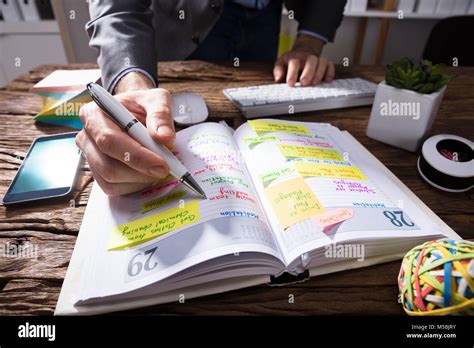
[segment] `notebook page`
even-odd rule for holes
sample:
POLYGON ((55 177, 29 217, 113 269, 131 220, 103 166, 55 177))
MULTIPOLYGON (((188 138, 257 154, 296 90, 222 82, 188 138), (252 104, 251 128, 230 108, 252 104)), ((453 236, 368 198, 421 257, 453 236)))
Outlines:
POLYGON ((98 229, 97 246, 85 267, 78 301, 94 297, 108 296, 133 290, 163 279, 201 262, 224 255, 235 254, 237 259, 242 252, 260 252, 269 255, 275 267, 275 273, 281 270, 280 252, 251 186, 248 174, 229 131, 223 125, 208 123, 178 132, 173 152, 183 163, 206 193, 208 200, 201 199, 172 178, 168 178, 145 190, 126 196, 108 198, 96 185, 90 200, 100 200, 103 207, 103 221, 97 223, 98 229))
POLYGON ((359 151, 352 148, 340 130, 328 124, 307 123, 278 120, 258 120, 251 127, 253 120, 242 126, 235 132, 234 136, 241 151, 270 224, 288 264, 306 253, 329 244, 353 240, 395 238, 437 235, 436 227, 424 213, 414 204, 359 151), (317 217, 325 217, 329 222, 340 216, 340 222, 324 227, 324 220, 317 217))
MULTIPOLYGON (((141 221, 150 218, 154 219, 172 208, 183 211, 188 210, 189 215, 194 214, 194 218, 190 218, 181 224, 177 223, 169 231, 164 230, 149 234, 156 240, 156 234, 159 238, 161 232, 163 236, 178 232, 195 224, 223 217, 244 217, 257 219, 265 223, 265 217, 258 203, 241 158, 232 137, 224 126, 212 122, 195 127, 189 128, 180 132, 173 150, 175 155, 186 167, 207 195, 207 199, 200 198, 174 178, 169 177, 142 191, 130 195, 118 197, 111 200, 111 206, 116 224, 124 230, 136 221, 141 221)), ((131 244, 136 243, 132 239, 131 244)), ((130 246, 125 243, 121 245, 130 246)))

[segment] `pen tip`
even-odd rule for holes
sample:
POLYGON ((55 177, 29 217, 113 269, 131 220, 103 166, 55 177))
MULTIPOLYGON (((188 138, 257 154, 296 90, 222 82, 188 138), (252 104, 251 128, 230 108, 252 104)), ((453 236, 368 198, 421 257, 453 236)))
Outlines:
POLYGON ((202 189, 192 177, 189 173, 186 173, 180 180, 181 182, 197 194, 205 199, 207 199, 207 197, 205 193, 202 189))

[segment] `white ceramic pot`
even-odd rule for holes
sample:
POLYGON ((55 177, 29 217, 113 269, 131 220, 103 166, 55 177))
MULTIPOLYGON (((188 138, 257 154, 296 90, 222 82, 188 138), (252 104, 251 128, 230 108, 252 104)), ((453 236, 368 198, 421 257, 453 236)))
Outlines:
POLYGON ((446 86, 436 92, 429 94, 423 94, 408 90, 401 89, 390 86, 383 81, 378 85, 366 134, 371 138, 413 152, 417 151, 427 136, 435 119, 446 88, 446 86))

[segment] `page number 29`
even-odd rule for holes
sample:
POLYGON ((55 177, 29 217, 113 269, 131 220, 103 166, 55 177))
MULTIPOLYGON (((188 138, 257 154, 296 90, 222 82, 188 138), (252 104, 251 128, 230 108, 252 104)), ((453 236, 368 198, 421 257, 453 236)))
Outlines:
POLYGON ((397 227, 407 226, 412 228, 415 224, 412 222, 408 222, 405 218, 403 214, 403 211, 391 211, 385 210, 387 211, 383 211, 383 215, 388 219, 389 219, 392 224, 397 227))
POLYGON ((136 276, 142 272, 142 270, 149 271, 153 270, 158 264, 157 262, 152 262, 152 257, 158 247, 153 248, 142 253, 138 253, 131 258, 129 262, 128 269, 128 274, 132 277, 136 276))

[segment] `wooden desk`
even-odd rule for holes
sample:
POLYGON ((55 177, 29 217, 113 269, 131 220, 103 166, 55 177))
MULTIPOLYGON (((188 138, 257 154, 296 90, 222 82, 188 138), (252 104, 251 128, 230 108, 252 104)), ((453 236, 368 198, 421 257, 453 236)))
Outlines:
MULTIPOLYGON (((183 304, 173 303, 135 310, 127 313, 140 314, 266 315, 367 314, 404 314, 397 301, 398 289, 396 282, 400 261, 313 278, 305 283, 270 289, 265 285, 187 301, 183 304), (287 301, 291 293, 296 301, 291 304, 287 301)), ((91 187, 90 173, 86 169, 83 188, 76 198, 74 208, 67 204, 8 209, 0 206, 0 245, 30 243, 39 247, 39 260, 0 258, 0 315, 52 314, 55 306, 74 246, 91 187)), ((300 121, 329 122, 342 129, 348 130, 392 171, 439 216, 465 239, 474 239, 474 193, 451 194, 436 190, 421 180, 416 171, 416 155, 372 140, 364 136, 370 112, 369 106, 357 108, 316 112, 290 117, 300 121)), ((67 131, 66 128, 34 123, 33 117, 41 108, 41 98, 28 92, 32 85, 53 70, 59 68, 71 69, 92 67, 85 65, 41 66, 27 75, 20 76, 0 92, 0 196, 4 194, 30 144, 37 136, 67 131)), ((159 64, 160 85, 172 92, 193 92, 203 95, 209 107, 211 121, 226 119, 231 126, 237 126, 245 121, 221 92, 222 88, 271 82, 271 65, 249 64, 237 68, 200 62, 175 62, 159 64)), ((460 74, 449 86, 431 134, 452 133, 472 139, 474 132, 474 68, 459 68, 452 71, 460 74)), ((338 76, 358 76, 377 82, 383 79, 384 67, 358 66, 351 68, 338 67, 338 76)))

